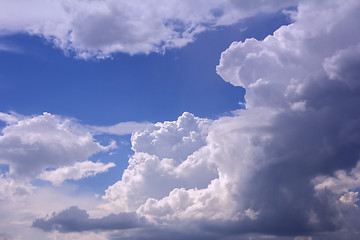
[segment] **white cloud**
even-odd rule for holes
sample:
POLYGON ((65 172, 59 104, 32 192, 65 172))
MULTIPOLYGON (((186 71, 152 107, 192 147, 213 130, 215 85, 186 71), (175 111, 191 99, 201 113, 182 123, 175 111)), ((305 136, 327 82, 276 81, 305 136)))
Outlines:
POLYGON ((129 121, 131 122, 121 122, 117 124, 110 126, 90 126, 89 128, 96 134, 100 134, 104 133, 118 135, 124 135, 131 134, 138 131, 142 131, 148 127, 151 124, 146 122, 142 123, 138 122, 133 122, 129 121))
POLYGON ((76 180, 91 176, 95 176, 96 174, 101 173, 107 172, 109 168, 116 166, 114 163, 110 163, 106 164, 99 162, 94 163, 90 161, 86 161, 84 162, 77 162, 70 166, 66 166, 50 171, 45 171, 41 173, 38 177, 39 179, 46 180, 51 182, 55 185, 59 185, 63 182, 68 179, 76 180))
POLYGON ((0 163, 9 165, 10 170, 9 176, 17 178, 30 178, 35 177, 42 171, 47 168, 55 168, 72 164, 78 161, 83 161, 97 152, 102 151, 106 151, 110 146, 106 147, 101 145, 95 141, 91 133, 84 127, 69 119, 67 119, 47 113, 42 115, 31 117, 25 117, 15 122, 14 118, 8 117, 8 125, 2 129, 2 134, 0 137, 0 163))
POLYGON ((211 122, 210 120, 198 118, 191 114, 186 112, 181 116, 179 117, 177 121, 167 121, 163 123, 157 123, 154 125, 150 126, 144 131, 135 132, 132 136, 132 149, 136 152, 144 152, 149 154, 158 156, 160 158, 171 158, 178 162, 180 162, 184 160, 195 151, 205 144, 205 138, 207 133, 207 129, 211 122))
POLYGON ((9 124, 15 123, 19 121, 19 118, 21 118, 21 116, 16 114, 17 113, 8 114, 1 112, 0 113, 0 120, 9 124))
POLYGON ((184 113, 177 121, 160 123, 154 125, 150 125, 146 130, 134 133, 132 137, 132 145, 135 153, 129 161, 129 165, 123 174, 122 180, 109 187, 104 197, 106 201, 104 207, 113 211, 134 211, 150 197, 158 199, 164 197, 173 189, 177 187, 194 188, 205 188, 217 175, 217 171, 213 167, 211 163, 196 156, 203 154, 201 147, 205 145, 206 131, 212 121, 195 117, 189 113, 184 113))
MULTIPOLYGON (((271 140, 270 136, 261 130, 268 125, 275 112, 264 109, 257 109, 255 110, 239 111, 237 117, 224 117, 214 122, 209 131, 206 140, 206 145, 192 155, 187 158, 210 163, 218 172, 218 175, 212 175, 212 180, 206 188, 176 189, 172 190, 169 195, 161 199, 149 198, 144 204, 139 207, 138 212, 155 221, 176 221, 180 219, 184 221, 203 220, 237 220, 242 219, 249 215, 248 207, 244 206, 245 202, 235 196, 242 194, 241 191, 247 189, 250 178, 254 172, 266 166, 264 157, 262 147, 267 145, 271 140)), ((195 175, 192 181, 194 181, 204 173, 199 172, 199 175, 195 175)), ((186 174, 185 169, 181 169, 186 174)))
POLYGON ((123 52, 131 54, 157 52, 170 48, 176 48, 181 47, 194 40, 196 34, 220 25, 230 25, 241 19, 254 15, 260 12, 272 12, 296 4, 297 1, 284 1, 280 0, 266 1, 261 0, 249 2, 245 1, 222 0, 178 1, 171 0, 145 1, 141 0, 131 1, 119 0, 91 1, 83 1, 79 0, 73 1, 52 1, 48 0, 44 1, 37 0, 29 2, 22 0, 1 0, 0 21, 0 29, 3 34, 12 34, 18 32, 26 32, 32 34, 41 35, 51 40, 59 47, 66 51, 70 50, 75 51, 77 57, 86 58, 94 56, 101 57, 108 56, 115 52, 123 52))
MULTIPOLYGON (((360 34, 357 30, 356 19, 357 12, 359 7, 356 2, 350 0, 345 2, 341 1, 316 2, 308 1, 301 2, 298 7, 298 13, 293 14, 294 23, 287 26, 283 26, 262 41, 248 39, 243 42, 234 42, 227 50, 222 53, 220 63, 217 67, 218 74, 226 81, 236 86, 242 86, 247 89, 246 96, 248 107, 262 106, 283 107, 288 103, 298 102, 301 92, 302 85, 307 83, 307 78, 324 72, 323 66, 324 61, 329 73, 335 74, 331 63, 357 49, 360 38, 360 34), (318 8, 319 14, 315 14, 313 10, 318 8)), ((357 54, 353 53, 351 58, 356 58, 357 54)), ((345 63, 343 57, 340 62, 345 63)), ((353 72, 357 68, 351 68, 353 72)), ((341 65, 336 64, 339 68, 341 65)))

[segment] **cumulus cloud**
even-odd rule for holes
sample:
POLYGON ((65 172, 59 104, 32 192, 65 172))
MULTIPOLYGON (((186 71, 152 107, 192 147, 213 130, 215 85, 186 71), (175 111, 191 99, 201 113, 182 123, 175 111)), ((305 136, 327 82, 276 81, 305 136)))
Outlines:
POLYGON ((95 176, 96 174, 101 173, 107 172, 109 168, 116 166, 114 163, 110 163, 106 164, 99 162, 83 161, 85 162, 76 162, 74 165, 61 167, 51 171, 45 171, 38 176, 39 179, 46 180, 51 182, 55 185, 59 185, 63 182, 68 179, 76 180, 91 176, 95 176))
POLYGON ((205 146, 206 130, 212 121, 199 118, 189 113, 184 113, 177 121, 160 123, 150 126, 145 130, 141 132, 137 132, 132 135, 132 147, 135 153, 129 161, 129 165, 123 174, 122 179, 107 189, 104 198, 107 201, 104 207, 113 211, 134 211, 150 197, 158 199, 166 196, 173 189, 177 187, 194 188, 205 188, 217 175, 217 171, 211 163, 196 156, 202 154, 201 147, 205 146))
POLYGON ((185 160, 187 156, 191 155, 195 151, 205 144, 205 138, 207 133, 207 129, 211 122, 210 120, 198 118, 190 113, 186 112, 181 116, 179 117, 177 121, 169 121, 162 123, 156 123, 155 125, 151 126, 144 131, 136 132, 132 135, 132 149, 136 152, 142 152, 157 156, 161 158, 171 158, 178 162, 185 160))
POLYGON ((133 1, 98 0, 94 1, 45 1, 36 0, 31 2, 20 0, 14 1, 2 0, 0 14, 0 33, 5 34, 11 34, 22 32, 43 36, 67 52, 74 52, 77 57, 86 58, 95 56, 100 57, 106 57, 115 52, 123 52, 131 54, 141 53, 160 52, 166 49, 181 47, 194 40, 196 34, 220 25, 231 25, 240 19, 254 15, 260 12, 271 12, 294 5, 297 1, 284 1, 280 0, 266 1, 260 0, 251 2, 227 0, 217 1, 213 0, 189 1, 176 1, 172 0, 150 1, 137 0, 133 1))
POLYGON ((300 98, 307 83, 309 76, 324 72, 323 64, 333 79, 339 70, 330 65, 340 58, 343 65, 335 63, 338 67, 350 66, 351 72, 357 71, 355 67, 357 61, 351 61, 356 59, 360 33, 356 29, 356 14, 358 10, 355 2, 349 1, 343 4, 335 1, 317 3, 305 1, 298 6, 298 12, 292 15, 295 22, 287 26, 283 26, 262 41, 248 39, 243 42, 234 42, 227 50, 222 53, 220 63, 217 67, 218 74, 226 81, 236 86, 242 86, 246 88, 247 107, 257 106, 283 107, 288 104, 304 100, 300 98), (345 55, 349 56, 348 61, 355 65, 348 66, 344 61, 345 55), (318 9, 322 5, 321 14, 316 15, 312 9, 318 9), (334 15, 330 15, 330 11, 334 11, 334 15), (349 52, 354 52, 350 56, 349 52), (333 16, 337 16, 335 20, 333 16))
MULTIPOLYGON (((350 179, 351 173, 357 176, 360 151, 360 114, 359 64, 358 57, 360 37, 357 20, 360 9, 360 3, 354 0, 340 1, 302 1, 292 15, 294 22, 287 26, 283 26, 262 41, 252 39, 233 43, 221 56, 217 71, 224 80, 236 86, 246 87, 247 109, 235 111, 232 116, 222 117, 214 121, 198 118, 188 113, 183 114, 177 121, 158 123, 132 135, 132 143, 135 153, 131 158, 121 180, 108 188, 103 198, 106 202, 100 207, 113 212, 135 212, 152 223, 152 228, 118 234, 118 239, 137 239, 148 230, 159 234, 149 235, 148 239, 167 239, 164 235, 178 231, 182 233, 190 228, 198 238, 221 239, 252 233, 268 236, 288 236, 299 239, 359 239, 359 220, 357 182, 350 179)), ((72 221, 59 223, 60 228, 72 221)))
POLYGON ((95 153, 108 150, 111 146, 103 146, 98 143, 87 129, 71 120, 47 113, 42 115, 31 117, 25 117, 16 120, 15 116, 9 115, 6 118, 8 125, 2 129, 2 133, 0 137, 0 163, 9 165, 9 176, 17 178, 34 178, 47 168, 55 168, 72 164, 78 161, 83 161, 95 153))

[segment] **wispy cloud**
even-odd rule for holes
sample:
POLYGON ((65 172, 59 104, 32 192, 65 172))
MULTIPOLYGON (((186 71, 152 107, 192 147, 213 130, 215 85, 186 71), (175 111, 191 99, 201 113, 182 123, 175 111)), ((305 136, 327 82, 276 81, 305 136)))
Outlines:
POLYGON ((138 131, 142 131, 151 126, 152 124, 148 122, 133 122, 129 121, 131 122, 121 122, 117 124, 110 126, 89 126, 89 129, 95 133, 93 134, 102 134, 107 133, 105 134, 122 135, 128 135, 138 131))
POLYGON ((105 164, 100 162, 83 161, 85 162, 77 162, 71 166, 66 166, 59 168, 55 170, 45 171, 40 174, 37 178, 44 180, 50 181, 55 185, 59 185, 63 182, 68 179, 77 180, 87 177, 91 176, 95 176, 96 174, 101 173, 107 172, 109 168, 117 166, 113 163, 109 163, 105 164))

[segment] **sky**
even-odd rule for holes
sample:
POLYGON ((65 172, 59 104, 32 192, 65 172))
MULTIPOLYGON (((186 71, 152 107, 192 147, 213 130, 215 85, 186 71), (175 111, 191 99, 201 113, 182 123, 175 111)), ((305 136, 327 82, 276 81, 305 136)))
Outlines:
POLYGON ((45 239, 51 240, 86 239, 114 240, 209 239, 220 240, 271 239, 288 240, 359 239, 360 141, 360 32, 358 25, 360 2, 356 0, 270 0, 183 0, 132 1, 118 0, 0 0, 0 240, 16 240, 45 239))

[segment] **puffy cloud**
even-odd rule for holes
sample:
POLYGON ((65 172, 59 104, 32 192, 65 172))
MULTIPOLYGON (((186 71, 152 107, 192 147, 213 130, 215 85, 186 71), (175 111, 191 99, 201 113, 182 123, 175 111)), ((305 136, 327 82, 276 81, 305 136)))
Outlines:
POLYGON ((207 129, 212 121, 198 118, 189 113, 185 113, 176 120, 178 121, 159 123, 150 126, 145 130, 141 132, 137 132, 132 135, 132 147, 135 153, 129 161, 129 165, 123 174, 122 180, 109 187, 104 198, 108 203, 103 206, 114 211, 134 211, 150 197, 158 199, 166 196, 173 189, 178 187, 193 188, 205 188, 217 175, 217 171, 211 163, 197 156, 203 155, 201 147, 206 144, 205 140, 207 133, 207 129))
POLYGON ((49 217, 45 219, 38 219, 33 222, 33 227, 36 227, 46 231, 56 230, 60 232, 78 232, 90 230, 107 230, 122 229, 135 228, 141 226, 145 224, 145 220, 138 217, 136 213, 127 213, 113 214, 100 218, 90 218, 88 213, 84 210, 80 209, 74 206, 63 211, 58 213, 54 213, 49 217))
POLYGON ((211 122, 210 120, 198 118, 191 114, 186 112, 177 119, 179 120, 173 122, 169 121, 162 123, 156 123, 155 125, 151 126, 144 131, 136 132, 132 135, 132 149, 136 152, 142 152, 157 156, 160 158, 171 158, 178 162, 182 162, 184 160, 195 151, 205 144, 205 138, 207 133, 207 129, 211 122))
POLYGON ((194 40, 196 34, 220 25, 227 25, 235 23, 240 19, 254 15, 260 12, 272 12, 296 4, 296 0, 288 1, 277 0, 269 1, 258 0, 253 2, 226 0, 176 1, 172 0, 150 1, 137 0, 133 1, 117 1, 113 0, 99 1, 83 1, 79 0, 73 1, 42 1, 36 0, 31 2, 20 0, 14 1, 2 0, 0 14, 0 31, 4 34, 12 34, 18 32, 25 32, 43 36, 52 41, 59 47, 66 51, 74 52, 79 57, 86 58, 94 56, 101 57, 108 56, 115 52, 125 52, 130 54, 156 52, 162 51, 168 48, 174 48, 181 47, 194 40))
POLYGON ((287 26, 283 26, 262 41, 248 39, 243 42, 234 42, 227 50, 222 53, 220 63, 217 67, 218 74, 226 81, 236 86, 242 86, 246 88, 247 106, 260 106, 281 107, 301 100, 304 84, 316 84, 307 82, 307 78, 324 72, 323 64, 327 69, 327 73, 332 75, 332 79, 339 70, 334 68, 331 64, 341 58, 342 65, 335 63, 336 66, 344 69, 345 65, 351 68, 352 73, 357 71, 354 66, 358 61, 353 61, 357 56, 356 52, 360 38, 360 34, 357 30, 356 17, 359 7, 356 2, 350 0, 345 3, 337 1, 319 2, 304 1, 299 4, 297 13, 292 14, 294 23, 287 26), (344 61, 345 56, 351 62, 351 66, 344 61), (313 9, 318 9, 319 14, 315 14, 313 9), (348 52, 353 52, 351 56, 348 52))
POLYGON ((84 162, 76 162, 74 165, 61 167, 51 171, 45 171, 38 176, 39 179, 46 180, 51 182, 55 185, 59 185, 63 182, 68 179, 77 180, 85 177, 94 176, 99 173, 107 172, 109 168, 116 166, 114 163, 110 163, 106 164, 99 162, 94 163, 90 161, 86 161, 84 162))
POLYGON ((10 165, 9 176, 17 178, 31 178, 35 177, 47 168, 55 168, 72 164, 78 161, 83 161, 97 152, 102 151, 106 151, 109 147, 103 146, 96 142, 89 130, 74 121, 47 113, 42 115, 31 117, 25 117, 15 120, 14 116, 7 116, 8 125, 3 128, 0 138, 0 163, 10 165))

